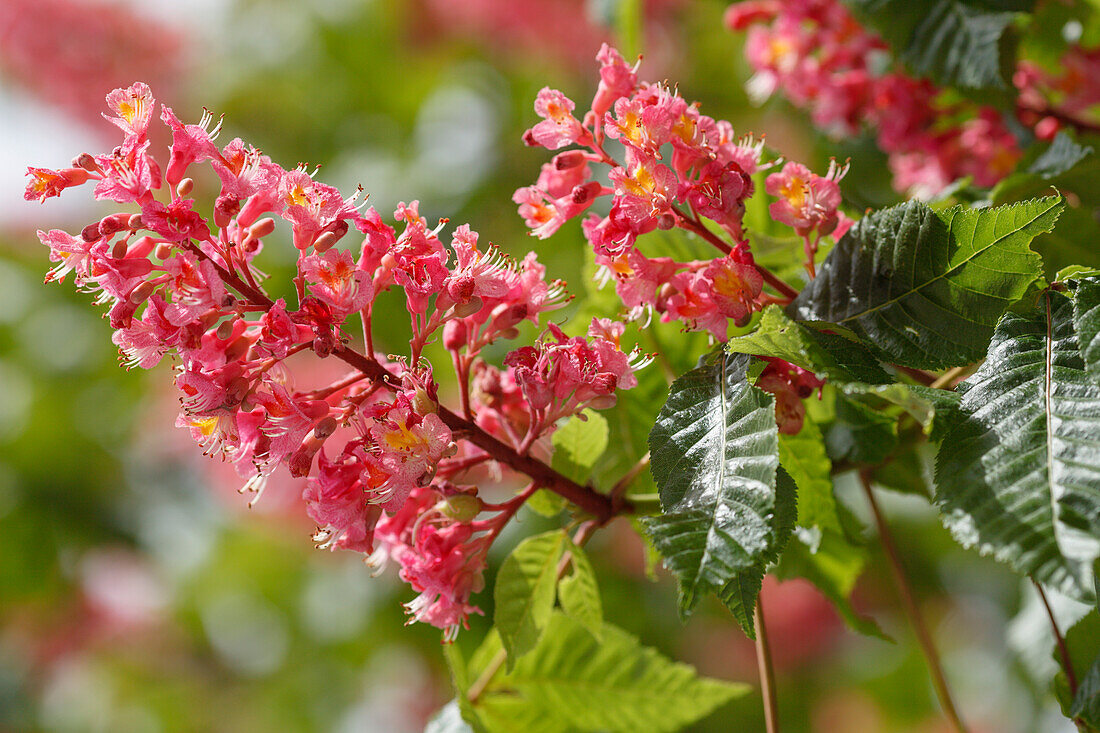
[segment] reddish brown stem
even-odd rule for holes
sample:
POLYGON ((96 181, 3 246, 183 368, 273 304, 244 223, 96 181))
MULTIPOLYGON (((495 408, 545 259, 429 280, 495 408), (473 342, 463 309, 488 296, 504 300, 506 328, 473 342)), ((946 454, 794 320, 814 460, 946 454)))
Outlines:
POLYGON ((775 686, 775 677, 767 631, 764 621, 762 606, 763 592, 758 595, 754 611, 754 627, 756 638, 755 643, 761 692, 764 705, 766 732, 771 733, 778 733, 779 729, 777 696, 775 686))
POLYGON ((1076 696, 1078 686, 1078 682, 1067 645, 1063 636, 1060 631, 1052 608, 1041 585, 1031 577, 1032 582, 1047 613, 1055 639, 1062 667, 1065 673, 1071 697, 1076 696))
MULTIPOLYGON (((691 217, 676 207, 672 208, 678 215, 682 227, 691 230, 724 253, 728 254, 732 251, 730 246, 698 220, 691 217)), ((764 267, 754 263, 757 270, 765 281, 781 294, 792 300, 798 296, 798 292, 764 267)))

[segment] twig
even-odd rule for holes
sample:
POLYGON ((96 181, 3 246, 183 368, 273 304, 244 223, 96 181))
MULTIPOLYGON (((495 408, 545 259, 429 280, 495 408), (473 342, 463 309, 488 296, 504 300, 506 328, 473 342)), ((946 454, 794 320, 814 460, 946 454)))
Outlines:
POLYGON ((764 621, 762 606, 763 593, 759 593, 757 599, 753 616, 756 640, 755 644, 757 661, 765 718, 766 729, 767 733, 778 733, 779 729, 777 696, 776 695, 774 671, 766 627, 764 621))
POLYGON ((1067 645, 1063 636, 1060 631, 1052 608, 1045 593, 1040 585, 1033 577, 1029 577, 1036 590, 1048 616, 1056 643, 1062 667, 1066 675, 1068 685, 1071 696, 1075 696, 1078 688, 1078 682, 1067 645))
POLYGON ((883 515, 875 498, 868 473, 861 470, 859 477, 874 516, 880 539, 901 598, 903 607, 916 634, 918 642, 926 661, 936 694, 945 715, 958 733, 966 733, 967 730, 958 713, 949 690, 939 657, 932 638, 924 621, 907 580, 900 558, 883 515))

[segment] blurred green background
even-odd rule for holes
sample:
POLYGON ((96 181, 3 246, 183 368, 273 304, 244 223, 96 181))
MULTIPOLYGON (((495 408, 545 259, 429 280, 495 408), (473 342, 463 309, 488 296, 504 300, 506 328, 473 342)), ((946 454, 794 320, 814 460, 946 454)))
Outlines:
MULTIPOLYGON (((533 181, 548 154, 522 146, 520 135, 534 121, 531 102, 542 85, 558 87, 584 105, 594 90, 598 43, 616 40, 627 54, 645 51, 642 79, 669 80, 713 117, 730 119, 738 131, 762 133, 783 155, 819 166, 832 154, 854 157, 844 189, 855 209, 894 201, 882 157, 865 141, 828 142, 815 135, 804 117, 779 101, 753 108, 743 92, 748 72, 737 39, 722 28, 723 2, 653 1, 584 0, 549 2, 348 0, 298 1, 205 0, 192 4, 6 0, 0 12, 0 187, 5 203, 0 214, 0 730, 101 731, 415 731, 452 695, 436 629, 404 626, 401 604, 413 596, 390 572, 373 579, 358 556, 315 551, 296 486, 287 480, 249 511, 231 470, 201 458, 184 432, 173 428, 175 405, 168 364, 144 374, 119 369, 107 325, 70 284, 42 286, 48 257, 33 229, 79 227, 106 212, 78 190, 40 206, 20 200, 24 166, 62 167, 74 154, 113 147, 115 129, 98 116, 106 91, 142 79, 187 122, 197 120, 203 106, 226 115, 222 143, 238 135, 284 164, 322 164, 321 179, 348 192, 361 182, 384 217, 398 200, 419 199, 425 216, 470 222, 484 237, 521 256, 533 243, 552 275, 580 283, 585 247, 576 221, 545 243, 529 239, 510 199, 514 190, 533 181)), ((1048 626, 1030 591, 992 562, 957 548, 921 499, 886 494, 883 500, 964 713, 976 731, 1072 731, 1046 690, 1054 671, 1048 626)), ((858 608, 878 620, 894 643, 849 632, 824 599, 805 582, 768 583, 764 597, 778 668, 782 728, 787 731, 946 731, 876 542, 869 536, 871 563, 855 594, 858 608)), ((717 603, 702 608, 686 625, 677 620, 674 586, 663 572, 656 583, 646 579, 642 546, 622 520, 591 542, 608 619, 716 678, 756 682, 753 648, 717 603)), ((696 729, 710 731, 762 731, 759 697, 748 696, 718 711, 696 729)), ((477 617, 458 642, 467 654, 482 640, 489 622, 477 617)), ((265 252, 267 269, 284 271, 294 256, 289 246, 265 252)), ((837 490, 866 519, 858 493, 842 479, 837 490)), ((516 532, 533 532, 545 521, 527 513, 516 532)), ((495 563, 517 539, 497 543, 495 563)), ((383 334, 399 350, 400 329, 383 334)), ((1081 610, 1061 604, 1066 622, 1081 610)), ((491 618, 491 597, 477 599, 491 618)))

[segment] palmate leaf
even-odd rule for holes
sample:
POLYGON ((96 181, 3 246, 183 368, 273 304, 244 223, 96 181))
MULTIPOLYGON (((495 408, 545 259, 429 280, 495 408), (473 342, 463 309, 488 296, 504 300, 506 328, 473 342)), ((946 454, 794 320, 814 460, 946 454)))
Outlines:
POLYGON ((735 697, 746 694, 748 686, 699 677, 692 667, 666 659, 655 650, 641 646, 637 638, 610 624, 603 625, 600 642, 577 621, 556 611, 548 621, 547 630, 537 648, 520 660, 512 671, 495 676, 475 705, 490 731, 526 730, 530 721, 539 720, 539 731, 674 731, 689 725, 735 697))
POLYGON ((1028 245, 1036 235, 1052 229, 1065 203, 1061 197, 1049 197, 1013 205, 986 209, 966 209, 959 206, 938 213, 917 200, 875 212, 855 223, 826 259, 819 274, 787 309, 793 319, 839 324, 856 334, 879 358, 910 367, 936 369, 973 363, 983 355, 998 319, 1042 275, 1042 260, 1028 245))
POLYGON ((773 543, 772 515, 775 510, 775 489, 778 441, 772 396, 750 385, 745 378, 749 356, 718 353, 709 354, 702 365, 676 380, 650 434, 651 471, 659 490, 664 514, 645 521, 650 537, 679 581, 681 614, 688 614, 703 596, 722 587, 740 572, 754 567, 773 543))
POLYGON ((960 386, 959 422, 944 438, 936 463, 937 503, 944 514, 944 523, 964 546, 975 546, 1067 595, 1080 599, 1092 596, 1088 567, 1100 553, 1100 387, 1086 374, 1073 327, 1073 306, 1068 297, 1048 291, 1029 315, 1006 314, 998 326, 985 361, 981 368, 960 386))

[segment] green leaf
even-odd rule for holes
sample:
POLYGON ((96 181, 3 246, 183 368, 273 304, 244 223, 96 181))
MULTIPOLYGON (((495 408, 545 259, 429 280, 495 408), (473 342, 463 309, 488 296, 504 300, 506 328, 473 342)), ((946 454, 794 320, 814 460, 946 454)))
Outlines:
MULTIPOLYGON (((691 667, 671 661, 654 650, 642 646, 635 637, 607 623, 602 628, 603 642, 599 642, 577 621, 561 613, 554 613, 538 647, 518 662, 513 670, 494 679, 478 702, 478 707, 510 705, 509 714, 522 721, 541 717, 543 730, 596 731, 676 731, 698 720, 735 697, 746 694, 748 686, 699 677, 691 667)), ((527 730, 515 724, 497 730, 527 730)))
POLYGON ((552 610, 557 582, 557 567, 561 557, 566 539, 564 532, 558 530, 527 538, 517 546, 503 563, 497 576, 494 592, 494 622, 508 656, 509 669, 515 664, 516 660, 536 645, 552 610))
POLYGON ((523 504, 526 508, 542 516, 550 518, 556 517, 566 506, 566 502, 564 498, 554 492, 544 489, 539 489, 523 504))
POLYGON ((443 707, 430 722, 426 730, 436 733, 464 733, 469 730, 478 733, 484 733, 484 726, 468 699, 467 694, 470 684, 469 668, 456 644, 445 644, 443 654, 451 674, 456 693, 456 698, 443 707))
POLYGON ((1080 353, 1085 365, 1086 370, 1095 383, 1100 383, 1100 278, 1087 278, 1079 282, 1075 294, 1073 320, 1080 353))
POLYGON ((797 486, 798 498, 797 525, 807 528, 818 528, 839 533, 843 532, 834 495, 831 475, 832 465, 826 453, 821 432, 817 425, 807 417, 800 432, 796 435, 779 435, 779 462, 797 486))
POLYGON ((603 623, 602 605, 595 573, 585 552, 569 540, 567 548, 571 555, 572 573, 559 580, 558 593, 559 601, 565 613, 578 621, 599 640, 603 623))
POLYGON ((1071 706, 1070 715, 1075 718, 1079 718, 1095 728, 1100 727, 1100 657, 1096 657, 1084 678, 1080 680, 1078 689, 1071 706))
POLYGON ((551 440, 554 451, 551 464, 554 469, 581 484, 587 483, 594 466, 607 448, 609 431, 606 419, 594 410, 585 410, 582 416, 573 416, 552 434, 551 440))
POLYGON ((1057 293, 1047 291, 1034 311, 1026 315, 1006 314, 998 326, 984 364, 961 385, 960 419, 941 444, 936 467, 937 496, 946 525, 964 546, 975 547, 1071 597, 1082 599, 1092 595, 1089 567, 1100 554, 1100 389, 1086 374, 1073 327, 1072 301, 1057 293))
POLYGON ((843 0, 857 15, 883 35, 898 55, 917 75, 930 78, 939 84, 971 92, 988 92, 1005 97, 1011 90, 1010 75, 1015 65, 1015 49, 1008 31, 1015 17, 1012 11, 1031 8, 1032 2, 976 2, 965 0, 937 0, 932 3, 913 3, 902 0, 843 0))
POLYGON ((1042 261, 1028 246, 1037 234, 1051 230, 1065 204, 1061 197, 1049 197, 1008 206, 985 209, 965 209, 959 206, 938 213, 916 200, 872 213, 854 224, 825 261, 818 276, 800 294, 787 311, 793 318, 838 324, 852 331, 878 356, 890 362, 918 368, 937 369, 973 363, 983 355, 998 318, 1042 275, 1042 261))
POLYGON ((688 614, 704 595, 720 588, 742 570, 754 567, 772 543, 773 531, 770 519, 775 507, 775 487, 778 443, 772 396, 750 385, 745 378, 749 357, 711 353, 702 365, 676 380, 650 434, 651 470, 660 492, 664 514, 646 521, 649 533, 668 566, 679 579, 681 614, 688 614))
POLYGON ((780 579, 801 578, 808 580, 828 598, 847 625, 858 633, 885 639, 889 639, 873 620, 858 613, 851 604, 850 597, 866 562, 866 554, 863 548, 852 545, 843 534, 830 531, 823 531, 798 528, 775 573, 780 579))
POLYGON ((854 339, 819 331, 807 325, 792 321, 777 305, 769 305, 764 310, 757 330, 750 334, 728 340, 726 348, 731 353, 740 353, 779 358, 814 372, 820 377, 836 381, 854 381, 880 383, 892 381, 875 357, 854 339))
POLYGON ((957 411, 960 395, 951 391, 924 386, 897 383, 888 385, 871 385, 854 383, 839 385, 839 389, 848 396, 875 398, 902 408, 920 424, 923 430, 935 442, 941 439, 945 431, 953 422, 953 418, 957 411))
POLYGON ((1079 144, 1064 130, 1057 134, 1049 147, 1028 166, 1027 172, 1036 175, 1045 180, 1053 179, 1064 174, 1086 159, 1094 152, 1092 146, 1083 146, 1079 144))
POLYGON ((1064 668, 1060 650, 1056 644, 1050 650, 1051 657, 1057 666, 1058 671, 1054 679, 1054 691, 1064 714, 1071 717, 1080 713, 1074 713, 1080 703, 1080 711, 1086 713, 1096 703, 1094 682, 1088 679, 1100 658, 1100 615, 1092 611, 1080 619, 1064 632, 1064 642, 1078 682, 1078 688, 1076 696, 1071 692, 1064 668))
POLYGON ((776 493, 776 509, 772 517, 773 540, 763 558, 753 567, 738 573, 717 592, 718 597, 731 612, 749 639, 755 639, 754 611, 767 567, 778 561, 795 529, 798 513, 797 489, 795 482, 782 467, 777 470, 776 493))
POLYGON ((845 461, 853 463, 879 464, 897 447, 897 419, 874 410, 860 401, 838 394, 836 402, 836 419, 825 434, 825 443, 829 457, 836 462, 845 461))

